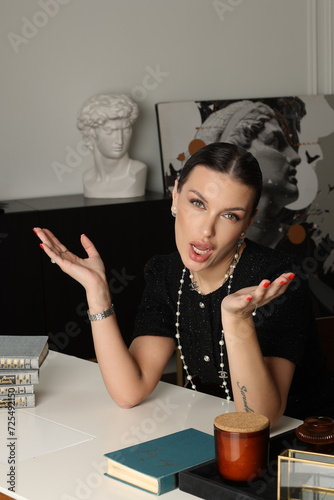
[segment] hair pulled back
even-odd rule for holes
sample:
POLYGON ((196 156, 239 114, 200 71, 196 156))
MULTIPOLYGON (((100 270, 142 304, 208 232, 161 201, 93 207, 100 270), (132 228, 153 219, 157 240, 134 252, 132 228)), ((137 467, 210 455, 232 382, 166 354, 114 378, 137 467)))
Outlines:
POLYGON ((262 173, 258 162, 254 156, 242 147, 233 144, 222 142, 215 142, 207 145, 200 149, 187 160, 180 173, 178 181, 178 191, 181 191, 191 172, 197 166, 201 166, 220 173, 230 175, 232 179, 254 189, 254 202, 252 214, 255 212, 261 195, 262 187, 262 173))

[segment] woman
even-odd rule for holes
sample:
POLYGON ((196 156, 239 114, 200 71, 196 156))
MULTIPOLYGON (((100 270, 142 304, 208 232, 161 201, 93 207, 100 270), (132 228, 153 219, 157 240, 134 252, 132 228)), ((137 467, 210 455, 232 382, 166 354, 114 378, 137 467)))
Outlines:
POLYGON ((173 192, 172 213, 175 217, 175 230, 178 252, 168 256, 158 256, 152 259, 146 268, 147 285, 138 315, 133 341, 129 349, 125 346, 115 315, 102 261, 92 242, 82 234, 81 242, 89 258, 80 259, 65 248, 50 231, 35 227, 35 232, 41 240, 44 251, 65 272, 82 284, 86 290, 96 354, 105 384, 111 396, 121 407, 128 408, 140 403, 152 392, 159 380, 169 359, 178 344, 187 380, 195 388, 195 374, 206 384, 220 387, 222 397, 234 399, 237 411, 251 411, 267 415, 273 424, 286 410, 287 402, 290 415, 295 414, 303 399, 302 413, 308 414, 307 401, 314 403, 318 392, 308 399, 294 379, 307 376, 308 390, 316 380, 309 381, 309 365, 305 372, 297 366, 308 362, 311 353, 315 371, 321 370, 317 352, 317 342, 310 329, 306 284, 296 281, 295 291, 291 291, 294 275, 291 271, 293 263, 290 258, 245 239, 245 235, 253 220, 261 193, 261 173, 257 161, 250 153, 232 144, 215 143, 202 148, 187 161, 173 192))

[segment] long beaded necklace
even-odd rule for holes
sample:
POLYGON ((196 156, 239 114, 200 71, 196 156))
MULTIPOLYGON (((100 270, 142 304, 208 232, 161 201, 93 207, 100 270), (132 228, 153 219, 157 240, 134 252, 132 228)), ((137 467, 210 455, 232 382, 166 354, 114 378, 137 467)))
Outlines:
MULTIPOLYGON (((179 329, 180 325, 180 309, 182 290, 184 282, 184 277, 187 270, 185 266, 182 271, 182 275, 180 281, 180 286, 178 292, 178 296, 176 312, 176 324, 175 322, 176 332, 175 337, 177 341, 177 345, 184 370, 186 375, 186 379, 190 382, 192 390, 196 390, 196 386, 193 382, 193 377, 189 372, 184 356, 181 343, 181 338, 179 329)), ((231 400, 230 392, 227 383, 228 374, 224 369, 225 365, 224 360, 224 347, 225 343, 224 336, 224 330, 222 327, 221 333, 221 337, 219 341, 220 362, 219 367, 220 367, 219 374, 219 378, 223 380, 220 386, 225 391, 227 400, 231 400)), ((244 240, 241 237, 238 241, 236 250, 232 262, 229 267, 229 271, 225 275, 225 279, 221 285, 222 287, 228 278, 227 295, 230 295, 234 272, 234 271, 238 262, 240 248, 244 240)), ((198 288, 197 283, 193 280, 193 276, 189 270, 189 276, 191 281, 190 286, 191 290, 197 292, 202 295, 198 288)), ((204 307, 204 305, 201 301, 200 307, 204 307)))

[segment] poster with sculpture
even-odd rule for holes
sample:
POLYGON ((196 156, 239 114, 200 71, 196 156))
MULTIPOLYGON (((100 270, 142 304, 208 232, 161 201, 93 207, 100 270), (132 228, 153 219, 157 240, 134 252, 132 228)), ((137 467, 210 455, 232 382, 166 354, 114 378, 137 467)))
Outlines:
POLYGON ((258 159, 263 175, 263 192, 254 222, 247 234, 248 237, 265 245, 298 255, 301 265, 295 271, 301 276, 307 276, 318 307, 317 315, 334 315, 334 99, 334 95, 318 95, 314 96, 296 96, 207 101, 193 101, 162 103, 156 105, 165 191, 170 193, 178 173, 189 156, 206 144, 219 141, 237 144, 247 149, 258 159))

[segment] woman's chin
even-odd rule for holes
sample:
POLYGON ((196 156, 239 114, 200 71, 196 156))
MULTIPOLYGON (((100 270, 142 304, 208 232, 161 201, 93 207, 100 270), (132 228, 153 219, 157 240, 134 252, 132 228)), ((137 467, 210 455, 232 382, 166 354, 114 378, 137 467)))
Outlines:
POLYGON ((199 258, 197 259, 190 258, 189 255, 183 255, 181 253, 181 259, 183 263, 184 266, 188 269, 192 271, 198 272, 207 267, 209 266, 208 259, 203 260, 199 258))

